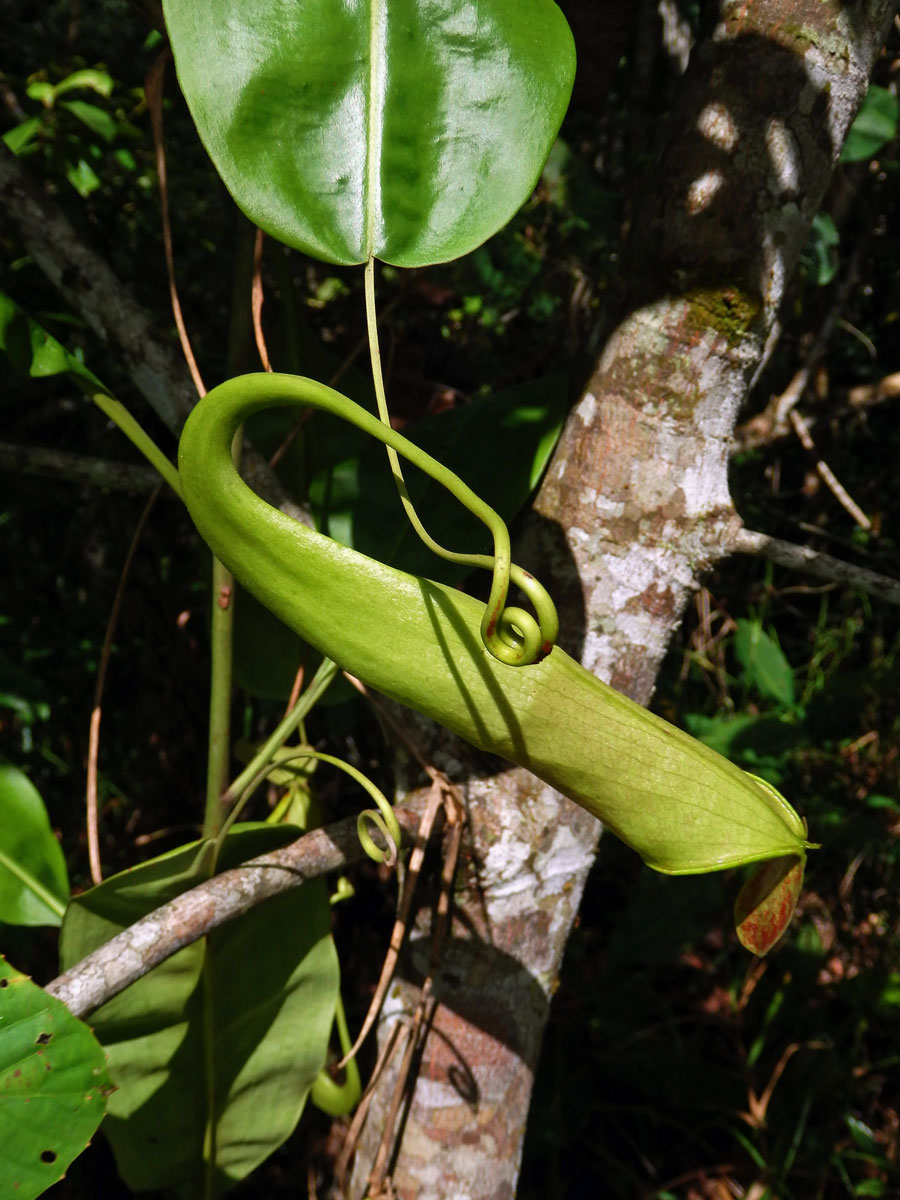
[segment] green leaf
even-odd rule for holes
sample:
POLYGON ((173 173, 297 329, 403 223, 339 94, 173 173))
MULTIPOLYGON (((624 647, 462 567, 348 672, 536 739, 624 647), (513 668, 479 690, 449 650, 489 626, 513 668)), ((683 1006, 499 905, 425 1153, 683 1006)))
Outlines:
POLYGON ((873 157, 889 141, 896 135, 900 113, 900 100, 891 91, 873 84, 869 88, 862 105, 850 129, 840 156, 841 163, 865 161, 873 157))
POLYGON ((853 1196, 857 1197, 883 1197, 887 1195, 885 1182, 881 1180, 871 1179, 862 1181, 854 1186, 853 1196))
POLYGON ((55 98, 56 92, 53 85, 45 81, 34 81, 27 86, 26 91, 28 98, 38 101, 46 107, 51 107, 55 98))
POLYGON ((83 68, 72 73, 62 80, 54 89, 57 96, 71 90, 82 89, 89 89, 105 97, 109 97, 112 93, 114 80, 107 72, 93 68, 83 68))
POLYGON ((853 1140, 858 1149, 868 1153, 874 1153, 879 1149, 877 1139, 872 1129, 863 1121, 848 1113, 845 1117, 845 1122, 853 1140))
POLYGON ((86 198, 101 187, 101 180, 93 169, 84 159, 80 158, 77 163, 67 165, 65 169, 66 178, 82 197, 86 198))
POLYGON ((0 708, 8 708, 14 712, 23 725, 29 726, 39 721, 47 720, 51 711, 47 686, 36 674, 13 663, 0 651, 0 708))
POLYGON ((817 286, 825 286, 832 281, 837 272, 839 262, 837 250, 840 240, 840 236, 832 218, 826 213, 820 212, 814 216, 808 242, 803 255, 804 261, 807 265, 811 279, 817 286))
POLYGON ((92 392, 106 390, 98 378, 36 321, 26 315, 11 297, 0 290, 0 353, 5 354, 15 372, 23 376, 40 377, 67 374, 92 392))
POLYGON ((60 925, 68 901, 69 887, 66 866, 62 851, 53 833, 41 796, 23 773, 11 764, 0 761, 0 920, 13 925, 60 925))
POLYGON ((424 4, 419 0, 377 0, 351 5, 322 0, 286 5, 280 0, 259 0, 250 7, 241 0, 165 0, 164 10, 181 85, 205 147, 233 197, 249 217, 274 237, 329 262, 362 263, 372 254, 395 265, 414 266, 452 259, 476 247, 504 225, 530 194, 565 113, 574 77, 575 56, 571 32, 553 0, 466 0, 424 4))
POLYGON ((102 1049, 87 1026, 71 1015, 65 1006, 12 967, 0 956, 0 1145, 0 1195, 21 1200, 32 1200, 61 1178, 72 1161, 83 1151, 104 1115, 104 1100, 110 1086, 102 1049))
POLYGON ((804 869, 804 858, 800 856, 788 856, 762 863, 752 869, 739 894, 734 906, 734 920, 740 942, 746 949, 759 956, 765 955, 780 939, 789 925, 802 889, 804 869))
MULTIPOLYGON (((92 1015, 92 1024, 108 1052, 110 1073, 116 1086, 105 1127, 125 1183, 135 1191, 171 1187, 181 1196, 219 1195, 254 1169, 292 1133, 312 1084, 324 1064, 338 989, 338 965, 330 931, 329 903, 324 883, 316 881, 272 899, 182 950, 92 1015), (204 1145, 215 1146, 207 1180, 204 1171, 204 1145)), ((167 854, 113 878, 74 899, 66 915, 60 943, 64 969, 140 917, 204 879, 198 843, 167 854)), ((227 838, 218 866, 223 869, 287 843, 300 833, 291 827, 241 825, 227 838)))
POLYGON ((42 117, 32 117, 22 122, 2 135, 2 141, 14 155, 19 155, 25 150, 41 130, 43 123, 42 117))
POLYGON ((745 713, 731 714, 725 713, 708 716, 704 714, 686 713, 684 717, 684 726, 690 734, 717 752, 734 760, 739 756, 738 743, 743 740, 746 734, 753 734, 761 722, 770 723, 771 718, 745 713))
POLYGON ((747 679, 764 697, 773 699, 785 707, 792 707, 795 699, 794 679, 792 670, 785 656, 774 640, 765 632, 757 621, 742 619, 737 622, 737 630, 735 638, 735 651, 747 679))
POLYGON ((761 764, 765 763, 770 768, 783 761, 786 754, 808 740, 804 727, 773 714, 725 713, 710 716, 688 713, 684 717, 684 726, 690 734, 714 750, 742 766, 759 774, 761 764))
POLYGON ((866 807, 875 810, 885 810, 892 813, 900 812, 900 805, 895 798, 879 794, 869 794, 865 800, 866 807))
POLYGON ((117 135, 118 129, 116 121, 109 113, 95 105, 78 100, 60 102, 59 106, 69 111, 90 130, 108 142, 113 141, 117 135))

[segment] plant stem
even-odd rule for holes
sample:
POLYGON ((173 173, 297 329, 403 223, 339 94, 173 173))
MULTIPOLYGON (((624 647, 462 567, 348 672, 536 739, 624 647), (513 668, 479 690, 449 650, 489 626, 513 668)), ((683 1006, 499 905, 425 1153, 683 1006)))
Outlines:
POLYGON ((161 450, 120 401, 103 392, 95 392, 90 394, 93 401, 114 423, 159 472, 175 493, 181 499, 181 489, 177 470, 161 450))
POLYGON ((215 837, 220 831, 227 808, 224 793, 227 786, 230 754, 230 720, 232 681, 232 643, 234 600, 234 578, 217 558, 213 557, 212 572, 211 666, 206 803, 203 829, 204 837, 215 837))
MULTIPOLYGON (((207 780, 203 837, 215 837, 220 833, 229 808, 226 790, 229 776, 230 756, 235 580, 225 566, 214 556, 212 571, 211 662, 207 780)), ((256 228, 241 219, 238 232, 235 271, 228 338, 227 368, 230 375, 239 370, 249 342, 251 330, 249 302, 253 275, 253 250, 256 228)), ((232 442, 232 453, 236 462, 240 461, 243 433, 240 429, 232 442)))
POLYGON ((248 789, 256 785, 261 771, 271 763, 277 753, 326 690, 338 672, 337 664, 324 657, 314 677, 293 708, 281 721, 250 762, 222 795, 222 804, 230 807, 240 801, 248 789))

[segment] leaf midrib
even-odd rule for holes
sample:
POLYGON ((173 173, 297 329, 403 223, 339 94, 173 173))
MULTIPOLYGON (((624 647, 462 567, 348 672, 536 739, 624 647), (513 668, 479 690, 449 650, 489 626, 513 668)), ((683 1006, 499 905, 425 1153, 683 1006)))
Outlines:
POLYGON ((374 255, 377 219, 381 211, 381 174, 380 167, 382 152, 384 107, 385 99, 387 23, 386 0, 369 0, 369 70, 367 104, 367 138, 366 177, 363 191, 365 207, 365 245, 368 257, 374 255))

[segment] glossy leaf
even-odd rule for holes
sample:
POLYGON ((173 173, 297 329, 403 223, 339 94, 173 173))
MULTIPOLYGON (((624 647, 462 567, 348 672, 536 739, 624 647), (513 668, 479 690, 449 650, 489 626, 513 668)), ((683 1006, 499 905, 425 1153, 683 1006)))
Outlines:
POLYGON ((103 1050, 87 1026, 70 1014, 66 1007, 12 967, 0 956, 0 1169, 0 1196, 28 1200, 38 1196, 63 1176, 70 1163, 83 1151, 104 1115, 105 1100, 110 1088, 103 1050))
POLYGON ((69 887, 65 860, 60 846, 53 833, 42 798, 26 776, 19 769, 8 763, 0 762, 0 921, 15 925, 59 925, 69 897, 69 887))
POLYGON ((735 652, 749 682, 753 684, 762 696, 773 699, 785 707, 794 705, 795 693, 793 672, 784 654, 774 640, 765 632, 757 621, 738 620, 735 641, 735 652))
POLYGON ((232 196, 250 218, 277 239, 331 262, 363 263, 371 254, 396 265, 413 266, 447 260, 467 253, 504 225, 530 194, 553 143, 570 97, 575 61, 571 32, 553 0, 304 0, 303 5, 264 0, 248 5, 242 0, 165 0, 164 9, 180 82, 203 142, 232 196))
POLYGON ((756 955, 763 956, 778 942, 785 932, 791 920, 802 889, 805 861, 803 856, 787 856, 759 864, 754 867, 741 889, 734 906, 734 920, 739 939, 744 947, 756 955))
MULTIPOLYGON (((174 1188, 179 1196, 219 1195, 248 1174, 288 1137, 300 1117, 311 1085, 324 1064, 338 989, 338 965, 330 931, 329 904, 324 884, 317 881, 274 898, 181 951, 98 1010, 90 1019, 109 1056, 110 1073, 116 1086, 104 1130, 112 1144, 120 1172, 132 1190, 174 1188), (207 1181, 204 1172, 204 1144, 215 1147, 207 1181)), ((196 843, 134 868, 75 898, 66 915, 60 943, 64 969, 146 913, 204 879, 196 843)), ((219 864, 222 869, 281 846, 300 833, 295 827, 241 826, 228 837, 219 864)))

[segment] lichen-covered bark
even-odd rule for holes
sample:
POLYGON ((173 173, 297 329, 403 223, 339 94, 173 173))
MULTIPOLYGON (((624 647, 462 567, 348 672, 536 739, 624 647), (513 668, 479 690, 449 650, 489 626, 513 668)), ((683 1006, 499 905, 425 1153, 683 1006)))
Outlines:
MULTIPOLYGON (((896 6, 883 0, 845 5, 832 0, 731 0, 722 4, 716 25, 695 49, 673 109, 664 145, 633 221, 625 315, 613 333, 573 413, 536 502, 523 553, 561 603, 565 643, 593 670, 642 703, 649 700, 659 665, 697 576, 715 561, 738 523, 726 487, 728 447, 738 408, 777 330, 777 310, 896 6)), ((394 1164, 394 1192, 405 1200, 485 1200, 514 1195, 534 1068, 550 996, 599 831, 592 819, 520 770, 494 770, 446 737, 422 731, 436 760, 464 783, 472 828, 454 928, 435 987, 440 1003, 394 1164)), ((381 1034, 414 1006, 427 952, 425 922, 386 1009, 381 1034)), ((390 1071, 377 1088, 351 1195, 362 1196, 372 1151, 380 1137, 393 1079, 390 1071)))

